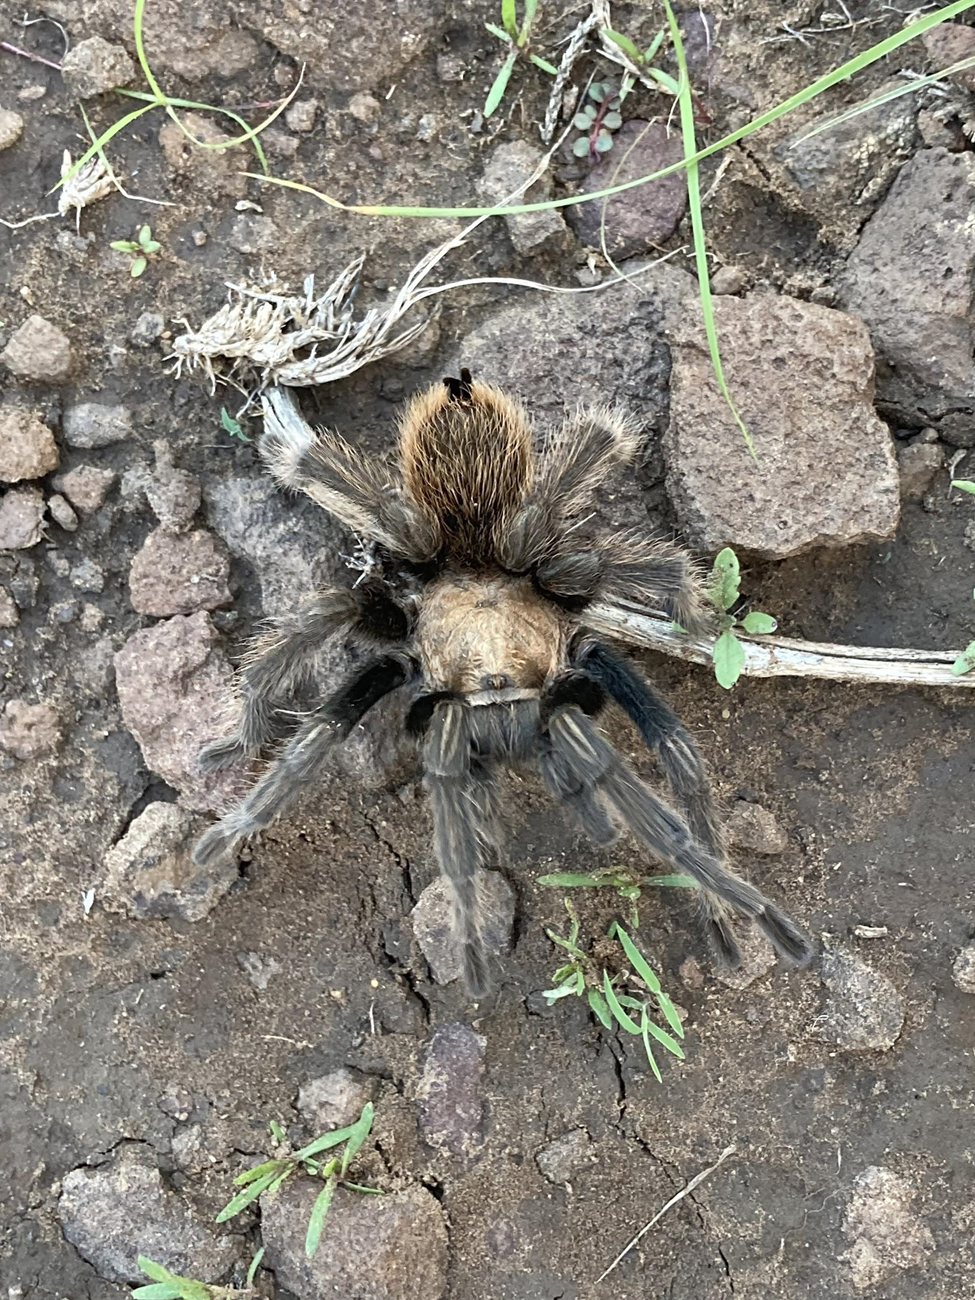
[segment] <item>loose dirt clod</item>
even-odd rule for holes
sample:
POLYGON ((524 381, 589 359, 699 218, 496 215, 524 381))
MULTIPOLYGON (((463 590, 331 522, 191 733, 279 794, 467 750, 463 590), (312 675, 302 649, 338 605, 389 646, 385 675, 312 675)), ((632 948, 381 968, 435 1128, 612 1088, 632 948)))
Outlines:
POLYGON ((65 439, 70 446, 85 449, 102 448, 130 437, 133 430, 131 413, 128 408, 120 404, 110 405, 94 402, 83 402, 69 407, 64 413, 62 427, 65 439))
POLYGON ((350 1125, 358 1118, 367 1102, 376 1100, 377 1079, 346 1066, 325 1075, 311 1079, 300 1087, 296 1106, 311 1129, 317 1133, 350 1125))
POLYGON ((900 1034, 905 1020, 904 999, 888 978, 853 955, 840 949, 829 949, 823 953, 821 973, 827 996, 819 1024, 820 1035, 844 1051, 890 1050, 900 1034))
POLYGON ((87 99, 128 84, 135 77, 135 67, 122 45, 110 43, 98 35, 81 41, 67 52, 61 63, 62 74, 75 96, 82 99, 87 99))
POLYGON ((9 483, 39 478, 56 469, 59 462, 59 452, 53 433, 33 412, 25 408, 4 404, 0 409, 0 480, 9 483))
POLYGON ((232 595, 228 587, 229 561, 225 548, 213 534, 201 529, 180 535, 160 528, 151 532, 133 559, 129 574, 130 602, 137 612, 159 617, 216 609, 231 603, 232 595))
POLYGON ((33 704, 21 699, 12 699, 7 702, 0 723, 0 747, 17 758, 27 760, 53 753, 59 747, 62 737, 62 724, 58 713, 53 705, 41 702, 33 704))
POLYGON ((43 495, 39 489, 31 487, 22 487, 9 490, 0 501, 0 550, 17 550, 28 549, 36 545, 44 535, 44 525, 45 505, 43 495))
POLYGON ((768 855, 776 855, 785 852, 788 847, 788 836, 772 814, 760 805, 743 801, 736 802, 726 822, 725 829, 728 842, 735 847, 768 855))
POLYGON ((889 1278, 901 1270, 922 1265, 936 1245, 931 1231, 919 1218, 914 1208, 915 1190, 912 1184, 892 1170, 872 1165, 856 1177, 842 1228, 853 1244, 846 1256, 851 1271, 853 1284, 858 1290, 870 1287, 889 1278))
POLYGON ((69 379, 76 363, 69 340, 59 328, 38 314, 33 314, 26 319, 15 332, 0 356, 0 360, 15 374, 22 378, 37 382, 59 384, 69 379))
POLYGON ((419 1131, 423 1141, 440 1153, 457 1158, 472 1158, 483 1145, 484 1101, 482 1087, 485 1066, 484 1057, 488 1040, 461 1023, 449 1023, 438 1026, 428 1046, 422 1074, 418 1087, 420 1103, 419 1131))
MULTIPOLYGON (((444 985, 460 978, 461 968, 451 924, 451 902, 448 888, 443 879, 438 878, 424 889, 411 913, 413 932, 436 983, 444 985)), ((488 948, 498 955, 510 949, 515 903, 514 893, 502 875, 494 871, 481 872, 483 895, 490 900, 493 920, 488 948)))

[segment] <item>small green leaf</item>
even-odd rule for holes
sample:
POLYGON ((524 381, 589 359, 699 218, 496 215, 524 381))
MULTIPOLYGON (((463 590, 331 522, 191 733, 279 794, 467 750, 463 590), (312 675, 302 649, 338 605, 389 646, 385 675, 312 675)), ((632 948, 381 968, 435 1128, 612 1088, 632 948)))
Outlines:
POLYGON ((348 1181, 343 1181, 343 1187, 363 1194, 380 1196, 385 1194, 382 1189, 369 1187, 356 1183, 348 1181))
POLYGON ((590 124, 594 121, 598 114, 598 109, 592 104, 585 104, 581 112, 585 114, 590 124))
POLYGON ((152 236, 150 227, 147 225, 143 225, 138 232, 138 242, 144 249, 147 242, 151 240, 152 236))
POLYGON ((131 1296, 136 1300, 181 1300, 181 1287, 168 1283, 153 1283, 146 1286, 140 1286, 131 1292, 131 1296))
POLYGON ((967 480, 951 480, 951 487, 962 490, 967 493, 975 495, 975 481, 967 480))
POLYGON ((952 675, 961 676, 975 669, 975 641, 973 641, 960 653, 951 666, 952 675))
POLYGON ((608 130, 613 131, 617 130, 622 124, 622 118, 620 112, 612 111, 607 113, 603 120, 603 124, 608 130))
POLYGON ((502 24, 504 28, 513 39, 517 39, 519 33, 518 32, 516 6, 516 0, 502 0, 501 9, 502 24))
POLYGON ((529 57, 531 62, 549 75, 554 76, 558 75, 558 68, 548 61, 534 54, 530 54, 529 57))
MULTIPOLYGON (((269 1123, 269 1131, 277 1143, 282 1144, 286 1142, 286 1134, 280 1123, 273 1119, 269 1123)), ((224 427, 227 427, 225 423, 224 427)))
POLYGON ((278 1176, 276 1170, 272 1170, 247 1185, 223 1208, 217 1216, 215 1222, 220 1223, 225 1222, 238 1214, 261 1195, 278 1176))
POLYGON ((249 1287, 252 1285, 258 1269, 264 1256, 266 1247, 262 1245, 253 1257, 247 1273, 245 1285, 249 1287))
POLYGON ((551 887, 590 887, 604 885, 606 881, 591 873, 554 873, 537 878, 537 883, 551 887))
POLYGON ((602 35, 606 37, 638 64, 642 61, 643 56, 634 41, 627 36, 611 29, 606 28, 602 30, 602 35))
POLYGON ((485 27, 490 33, 507 44, 511 44, 511 38, 507 32, 493 23, 486 22, 485 27))
POLYGON ((333 1174, 317 1197, 310 1217, 306 1234, 305 1247, 306 1258, 311 1259, 314 1255, 320 1242, 325 1220, 331 1205, 338 1183, 338 1178, 333 1174))
POLYGON ((752 634, 766 635, 774 632, 777 627, 777 620, 772 616, 759 611, 751 611, 746 615, 741 624, 745 631, 752 634))
POLYGON ((648 61, 654 57, 660 48, 663 42, 665 34, 664 29, 661 29, 644 52, 643 59, 648 61))
POLYGON ((594 143, 595 152, 602 153, 608 152, 612 148, 613 140, 612 135, 607 131, 600 130, 594 143))
POLYGON ((134 258, 131 264, 130 271, 132 278, 137 278, 141 276, 147 267, 147 259, 143 256, 139 256, 134 258))
POLYGON ((643 981, 653 994, 658 994, 663 990, 658 978, 625 930, 617 924, 616 935, 631 965, 636 973, 643 981))
POLYGON ((552 989, 542 991, 542 995, 547 1001, 550 1006, 563 998, 577 995, 576 988, 568 983, 564 983, 552 989))
POLYGON ((161 247, 160 243, 154 240, 151 240, 142 245, 144 251, 148 254, 153 254, 159 251, 161 247))
POLYGON ((662 1076, 656 1061, 650 1044, 648 1030, 649 1018, 645 1007, 641 1019, 641 1033, 646 1055, 652 1070, 658 1083, 663 1083, 662 1076))
POLYGON ((154 1287, 138 1288, 142 1292, 150 1291, 154 1294, 147 1300, 210 1300, 209 1290, 204 1284, 178 1275, 152 1260, 140 1255, 136 1258, 139 1269, 159 1285, 154 1287))
POLYGON ((738 680, 745 662, 745 651, 731 629, 721 633, 714 645, 712 651, 716 679, 724 689, 730 690, 738 680))
POLYGON ((650 67, 645 69, 646 73, 654 80, 664 87, 672 96, 677 97, 680 92, 679 86, 676 80, 668 74, 657 68, 650 67))
POLYGON ((606 1029, 612 1028, 612 1017, 607 1003, 602 993, 595 989, 588 989, 587 998, 590 1008, 606 1029))
POLYGON ((583 958, 585 954, 576 946, 574 939, 562 937, 550 929, 546 929, 546 933, 550 940, 570 953, 575 957, 579 958, 583 958))
POLYGON ((284 1161, 277 1159, 271 1159, 247 1170, 235 1177, 234 1186, 242 1186, 250 1183, 270 1172, 276 1172, 284 1161))
POLYGON ((662 989, 657 995, 657 1002, 660 1009, 678 1038, 683 1039, 685 1035, 682 1023, 673 1002, 662 989))
POLYGON ((580 137, 574 142, 572 150, 573 155, 579 158, 587 156, 590 151, 590 143, 588 137, 580 137))
POLYGON ((483 111, 483 117, 488 118, 496 111, 502 100, 513 70, 518 53, 517 49, 513 48, 508 54, 489 91, 483 111))
POLYGON ((646 1029, 658 1042, 679 1059, 684 1060, 685 1054, 679 1043, 668 1033, 657 1025, 647 1015, 646 1029))
POLYGON ((372 1101, 366 1103, 358 1121, 352 1126, 353 1130, 348 1139, 342 1156, 340 1173, 344 1176, 352 1160, 361 1148, 371 1129, 374 1115, 374 1107, 372 1101))
MULTIPOLYGON (((222 427, 231 435, 246 441, 242 428, 238 420, 229 414, 225 407, 221 407, 220 415, 222 427)), ((283 1133, 282 1137, 277 1139, 279 1141, 283 1140, 283 1133)))
POLYGON ((574 117, 573 122, 574 128, 580 131, 587 132, 590 128, 592 119, 586 114, 580 112, 574 117))
POLYGON ((138 246, 135 242, 126 240, 117 240, 110 243, 110 247, 114 250, 128 253, 132 253, 138 251, 138 246))
POLYGON ((616 97, 609 101, 607 105, 607 108, 612 111, 617 111, 621 106, 622 101, 620 97, 616 97))
POLYGON ((698 888, 698 882, 688 875, 680 874, 663 874, 645 878, 642 882, 644 886, 698 888))
POLYGON ((603 991, 610 1009, 620 1026, 629 1033, 636 1035, 640 1034, 640 1027, 632 1020, 624 1009, 611 982, 608 972, 603 970, 603 991))
POLYGON ((709 590, 714 603, 721 611, 727 611, 740 596, 740 564, 732 547, 725 547, 715 558, 709 580, 709 590))
POLYGON ((594 82, 589 88, 588 93, 591 99, 597 104, 602 103, 606 96, 607 90, 607 86, 599 82, 594 82))

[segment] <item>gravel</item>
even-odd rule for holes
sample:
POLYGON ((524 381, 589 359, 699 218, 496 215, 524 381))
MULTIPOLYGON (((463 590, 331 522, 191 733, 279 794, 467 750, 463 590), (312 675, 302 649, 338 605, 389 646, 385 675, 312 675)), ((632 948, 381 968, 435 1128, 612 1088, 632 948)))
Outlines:
POLYGON ((59 748, 62 740, 62 725, 57 709, 51 704, 42 702, 34 704, 22 699, 11 699, 7 703, 0 719, 0 747, 17 758, 27 760, 51 754, 59 748))
POLYGON ((86 513, 92 513, 102 506, 116 479, 114 471, 90 465, 81 465, 56 479, 56 485, 75 507, 86 513))
POLYGON ((975 995, 975 944, 970 944, 960 951, 952 967, 952 978, 957 988, 963 992, 975 995))
POLYGON ((925 1264, 927 1257, 935 1248, 933 1235, 914 1209, 915 1189, 910 1182, 889 1168, 869 1166, 856 1177, 845 1212, 843 1231, 854 1242, 844 1257, 849 1263, 853 1285, 859 1291, 889 1279, 899 1271, 925 1264))
POLYGON ((313 130, 319 106, 317 99, 296 100, 289 106, 284 115, 287 126, 294 132, 306 133, 313 130))
POLYGON ((177 535, 161 528, 151 533, 133 558, 129 574, 130 602, 137 612, 157 617, 213 610, 232 603, 232 596, 228 586, 230 567, 226 550, 214 535, 203 530, 177 535))
POLYGON ((782 854, 788 848, 788 836, 770 812, 758 804, 739 801, 732 810, 724 825, 728 842, 734 847, 767 855, 782 854))
POLYGON ((61 384, 69 379, 75 367, 75 360, 69 340, 59 328, 38 314, 31 314, 15 332, 0 355, 0 359, 10 371, 22 378, 42 383, 61 384))
POLYGON ((944 454, 938 444, 915 442, 898 449, 898 465, 900 477, 900 487, 902 498, 910 500, 920 500, 925 496, 932 486, 938 474, 944 467, 944 454))
POLYGON ((72 447, 86 449, 100 448, 111 445, 130 437, 133 431, 131 411, 123 405, 105 405, 93 402, 85 402, 71 406, 65 411, 62 422, 62 430, 66 441, 72 447))
POLYGON ((20 487, 7 492, 0 503, 0 550, 23 550, 35 546, 43 537, 45 506, 43 495, 39 489, 31 487, 20 487))
POLYGON ((53 494, 48 500, 47 504, 48 510, 53 520, 61 527, 67 531, 76 531, 79 524, 78 516, 65 498, 59 494, 53 494))
POLYGON ((135 68, 125 49, 120 45, 111 43, 99 36, 93 36, 74 45, 62 59, 61 70, 66 83, 75 97, 86 99, 108 92, 115 88, 127 85, 135 76, 135 68))
MULTIPOLYGON (((512 192, 531 175, 543 156, 542 150, 527 141, 517 140, 497 145, 491 153, 483 175, 477 187, 479 196, 487 202, 501 202, 508 199, 512 192)), ((516 252, 523 257, 548 249, 557 250, 568 246, 570 234, 558 209, 505 216, 504 220, 516 252)), ((551 175, 547 173, 517 201, 523 203, 543 201, 551 197, 552 187, 551 175)))
POLYGON ((188 472, 176 467, 171 447, 165 440, 158 440, 153 443, 155 458, 155 468, 145 483, 145 494, 149 505, 163 527, 173 534, 187 532, 193 525, 193 519, 201 503, 201 487, 199 479, 188 472))
POLYGON ((0 109, 0 150, 4 150, 18 141, 22 134, 24 125, 23 118, 16 112, 5 109, 0 109))
POLYGON ((6 629, 16 627, 20 621, 20 616, 15 600, 6 588, 0 586, 0 628, 6 629))
POLYGON ((377 1079, 347 1067, 342 1067, 325 1075, 311 1079, 300 1087, 296 1108, 316 1135, 331 1129, 345 1127, 358 1119, 366 1103, 376 1097, 377 1079))
POLYGON ((32 412, 26 408, 4 404, 0 409, 0 480, 10 483, 40 478, 56 469, 59 463, 59 451, 52 431, 32 412))
POLYGON ((821 977, 826 990, 826 997, 819 1023, 819 1036, 844 1051, 889 1050, 900 1035, 905 1019, 904 999, 887 977, 852 954, 841 949, 827 949, 822 956, 821 977))

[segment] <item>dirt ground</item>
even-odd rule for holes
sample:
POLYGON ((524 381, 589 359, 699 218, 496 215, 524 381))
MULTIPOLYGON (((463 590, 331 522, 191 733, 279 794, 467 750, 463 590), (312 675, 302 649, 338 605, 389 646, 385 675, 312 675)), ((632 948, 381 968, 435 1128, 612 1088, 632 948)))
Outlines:
MULTIPOLYGON (((127 572, 155 521, 126 486, 161 438, 203 486, 202 523, 218 530, 216 502, 265 478, 254 451, 219 426, 227 395, 163 364, 180 318, 199 325, 235 283, 269 269, 296 287, 311 270, 324 281, 360 250, 367 254, 362 293, 378 300, 456 223, 356 218, 238 175, 253 156, 163 151, 158 110, 115 138, 109 156, 133 193, 170 200, 170 208, 112 195, 67 219, 0 231, 0 348, 33 310, 67 334, 78 361, 66 384, 28 384, 3 371, 3 401, 27 400, 54 429, 72 402, 119 403, 132 412, 132 436, 92 451, 61 444, 60 474, 86 463, 119 475, 104 505, 26 550, 0 552, 0 581, 18 596, 19 624, 1 631, 2 699, 51 703, 64 735, 57 753, 0 762, 0 1170, 0 1276, 10 1300, 116 1300, 130 1289, 70 1244, 58 1208, 65 1177, 136 1151, 200 1222, 211 1222, 235 1173, 267 1150, 267 1121, 279 1119, 299 1142, 315 1136, 295 1107, 301 1086, 344 1065, 376 1077, 378 1150, 369 1169, 388 1191, 420 1184, 435 1198, 447 1229, 446 1283, 426 1294, 460 1300, 824 1299, 865 1294, 891 1300, 942 1300, 975 1293, 975 1001, 952 981, 954 958, 975 936, 971 795, 975 734, 970 693, 744 679, 726 695, 708 672, 653 655, 635 656, 699 738, 725 810, 742 798, 765 806, 788 834, 784 853, 736 855, 744 872, 794 913, 827 952, 848 951, 891 982, 905 1021, 889 1049, 847 1050, 824 1034, 832 994, 818 962, 798 973, 778 968, 735 990, 717 980, 686 904, 669 896, 644 899, 640 937, 687 1020, 687 1062, 667 1062, 661 1087, 633 1043, 602 1031, 582 1004, 543 1002, 557 959, 544 927, 564 921, 560 892, 534 884, 537 875, 603 862, 528 778, 512 778, 506 875, 516 893, 515 939, 490 1002, 472 1008, 456 984, 436 985, 412 937, 408 913, 436 873, 418 772, 383 738, 254 845, 231 892, 201 921, 129 919, 98 899, 105 854, 147 804, 178 796, 146 763, 121 717, 110 656, 152 619, 131 608, 127 572), (466 1153, 451 1153, 417 1136, 418 1083, 433 1032, 458 1021, 484 1037, 481 1103, 466 1153), (603 1284, 594 1280, 660 1206, 731 1144, 736 1153, 654 1228, 603 1284), (148 220, 162 248, 140 279, 108 245, 148 220), (580 1154, 561 1182, 545 1177, 535 1157, 557 1138, 580 1129, 580 1154), (145 312, 163 316, 165 335, 139 344, 131 334, 145 312), (892 1201, 869 1202, 874 1168, 892 1172, 892 1201), (198 1124, 206 1158, 188 1163, 178 1140, 198 1124), (103 571, 101 590, 77 572, 87 559, 103 571), (855 926, 886 927, 882 937, 858 938, 855 926)), ((324 186, 344 201, 472 202, 493 150, 507 141, 536 141, 547 93, 544 74, 519 66, 500 115, 483 125, 477 113, 499 60, 491 0, 341 8, 282 0, 206 5, 148 1, 147 52, 170 95, 252 109, 289 91, 301 56, 309 61, 300 98, 318 101, 311 131, 285 131, 268 155, 275 172, 324 186)), ((921 500, 906 500, 892 541, 747 566, 746 590, 791 636, 850 644, 958 648, 973 638, 971 500, 950 499, 945 471, 921 500)), ((709 238, 718 264, 743 267, 753 284, 804 298, 828 288, 903 160, 878 147, 866 164, 878 184, 856 206, 838 189, 799 190, 776 163, 774 148, 812 112, 736 148, 708 211, 709 238)), ((701 133, 713 140, 901 24, 893 6, 848 0, 854 25, 793 38, 782 27, 821 29, 829 4, 714 0, 714 49, 699 51, 701 133)), ((309 411, 371 451, 388 444, 398 403, 437 377, 480 322, 531 292, 481 287, 451 295, 423 352, 392 357, 306 399, 309 411)), ((0 105, 24 117, 24 137, 0 155, 0 217, 50 210, 63 149, 79 154, 83 122, 58 70, 0 50, 0 105)), ((297 600, 308 572, 337 575, 349 540, 311 508, 272 493, 267 510, 279 545, 308 558, 269 588, 267 555, 231 545, 233 604, 213 617, 234 656, 265 614, 297 600)), ((587 260, 575 239, 519 257, 502 222, 490 221, 450 274, 515 274, 571 285, 587 260)), ((124 0, 59 0, 37 12, 60 19, 74 42, 96 34, 133 48, 124 0)), ((54 24, 20 27, 21 8, 0 5, 0 38, 57 62, 64 46, 54 24)), ((656 421, 633 499, 643 519, 673 526, 654 458, 656 421)), ((910 50, 830 95, 838 110, 924 57, 910 50)), ((261 1239, 259 1214, 229 1224, 243 1268, 261 1239)), ((615 915, 604 893, 576 897, 589 936, 615 915)), ((650 5, 612 10, 622 31, 654 30, 650 5)), ((131 104, 106 94, 87 103, 100 129, 131 104)), ((549 51, 576 19, 558 12, 539 40, 549 51)), ((617 719, 611 734, 647 773, 635 736, 617 719)), ((554 184, 569 193, 581 169, 563 157, 554 184)), ((139 1229, 121 1202, 104 1234, 139 1229)), ((265 1268, 261 1295, 293 1295, 265 1268)), ((641 853, 623 843, 609 859, 635 867, 641 853)), ((552 357, 549 395, 572 359, 552 357)), ((663 248, 688 244, 683 223, 663 248)))

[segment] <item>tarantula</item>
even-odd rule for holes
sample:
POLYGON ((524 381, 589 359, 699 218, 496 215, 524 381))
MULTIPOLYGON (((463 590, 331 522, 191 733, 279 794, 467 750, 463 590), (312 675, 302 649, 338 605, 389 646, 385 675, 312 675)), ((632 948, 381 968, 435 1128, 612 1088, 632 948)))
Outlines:
POLYGON ((633 599, 664 608, 683 627, 694 632, 706 624, 702 588, 690 556, 676 545, 627 532, 583 540, 576 524, 608 470, 631 457, 638 441, 633 423, 608 406, 578 412, 537 455, 528 415, 516 400, 463 372, 413 397, 401 419, 397 465, 368 460, 334 435, 315 436, 283 389, 268 394, 260 453, 279 485, 302 492, 374 545, 374 571, 352 588, 312 593, 294 618, 258 641, 239 674, 240 718, 234 733, 204 748, 200 762, 208 769, 257 758, 281 732, 281 708, 306 681, 324 644, 341 632, 372 653, 345 682, 311 708, 243 800, 203 834, 194 851, 203 866, 234 852, 241 841, 283 813, 372 706, 395 690, 411 692, 406 727, 420 745, 433 818, 435 849, 453 896, 455 930, 468 991, 477 998, 490 987, 485 933, 490 919, 480 883, 500 848, 499 767, 535 765, 549 790, 599 846, 611 844, 621 823, 665 863, 697 881, 705 926, 720 960, 731 967, 741 962, 730 916, 751 917, 784 957, 799 963, 809 958, 809 943, 793 921, 753 886, 728 870, 706 770, 695 745, 678 718, 627 661, 585 628, 585 608, 594 599, 633 599), (624 709, 659 762, 683 816, 654 794, 599 730, 595 720, 610 698, 624 709))

